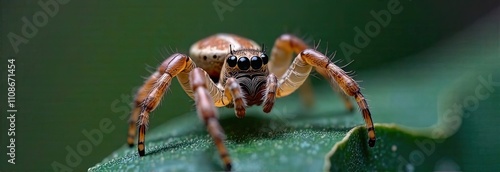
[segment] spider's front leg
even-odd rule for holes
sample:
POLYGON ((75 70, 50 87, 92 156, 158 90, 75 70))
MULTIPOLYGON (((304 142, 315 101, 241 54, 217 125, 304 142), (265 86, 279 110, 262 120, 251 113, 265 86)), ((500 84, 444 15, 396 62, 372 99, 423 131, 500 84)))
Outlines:
POLYGON ((202 119, 207 127, 209 133, 213 139, 218 150, 220 156, 222 160, 226 167, 226 170, 230 171, 232 167, 231 164, 231 160, 228 152, 226 148, 224 143, 225 137, 224 132, 220 125, 218 121, 218 114, 216 109, 214 105, 214 102, 208 90, 207 79, 208 81, 208 75, 200 68, 196 68, 189 74, 189 79, 191 84, 191 88, 194 92, 194 98, 196 105, 197 112, 200 119, 202 119))
POLYGON ((236 115, 238 118, 242 118, 245 116, 246 112, 245 108, 246 106, 246 102, 245 102, 243 93, 240 86, 238 82, 235 78, 232 77, 227 79, 225 86, 225 96, 230 100, 232 100, 234 107, 236 115))
POLYGON ((199 68, 195 68, 195 65, 189 57, 183 54, 173 54, 162 63, 156 72, 151 75, 145 82, 143 86, 139 89, 135 99, 135 107, 130 116, 129 123, 129 134, 127 142, 131 146, 135 145, 133 141, 136 131, 136 126, 139 126, 138 151, 140 156, 145 156, 145 136, 150 113, 157 107, 161 99, 171 82, 172 78, 176 77, 184 90, 188 95, 195 100, 198 114, 206 125, 208 131, 214 140, 216 146, 227 170, 231 170, 231 161, 227 150, 223 142, 225 137, 224 133, 217 120, 217 112, 214 106, 225 106, 229 102, 222 92, 212 80, 210 80, 208 74, 199 68))
POLYGON ((189 72, 194 68, 194 64, 188 56, 181 54, 173 54, 162 63, 158 68, 158 70, 149 77, 138 91, 135 98, 135 105, 134 109, 131 113, 129 120, 129 127, 127 143, 132 147, 134 144, 133 140, 136 134, 136 126, 139 126, 138 151, 140 156, 145 156, 145 135, 149 120, 149 115, 158 105, 165 92, 170 85, 172 78, 178 76, 182 71, 189 72))
POLYGON ((346 95, 354 97, 363 115, 367 127, 369 139, 369 146, 373 147, 376 140, 374 127, 368 105, 364 97, 360 91, 358 84, 339 67, 332 63, 328 57, 317 51, 312 49, 306 49, 299 54, 295 59, 280 81, 277 96, 282 97, 290 94, 298 88, 305 80, 313 67, 315 67, 322 75, 328 79, 331 85, 338 85, 346 95))
MULTIPOLYGON (((292 60, 294 52, 297 55, 309 48, 307 44, 301 39, 293 35, 289 34, 284 34, 277 38, 273 47, 269 64, 269 68, 271 73, 275 74, 278 78, 282 78, 282 77, 288 69, 292 60)), ((306 79, 305 83, 300 86, 299 91, 301 97, 306 105, 306 106, 310 106, 314 100, 313 96, 312 85, 310 81, 306 79)), ((345 106, 347 110, 353 112, 353 106, 349 100, 347 95, 340 91, 340 88, 338 88, 337 84, 333 83, 332 86, 335 92, 339 94, 344 102, 345 106)), ((319 68, 315 68, 319 73, 323 75, 325 73, 319 68)))

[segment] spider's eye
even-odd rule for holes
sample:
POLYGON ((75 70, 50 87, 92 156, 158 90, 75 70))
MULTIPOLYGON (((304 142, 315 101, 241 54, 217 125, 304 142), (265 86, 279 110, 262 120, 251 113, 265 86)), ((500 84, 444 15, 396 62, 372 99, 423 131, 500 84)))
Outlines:
POLYGON ((237 57, 235 56, 230 56, 226 61, 229 66, 231 67, 235 67, 237 63, 237 57))
POLYGON ((265 54, 264 54, 260 55, 260 56, 264 65, 266 65, 268 63, 269 59, 267 55, 265 54))
POLYGON ((258 69, 261 68, 262 64, 262 59, 256 56, 253 56, 250 60, 252 68, 254 69, 258 69))
POLYGON ((240 57, 238 60, 238 66, 241 70, 245 70, 249 69, 250 65, 250 60, 246 57, 240 57))

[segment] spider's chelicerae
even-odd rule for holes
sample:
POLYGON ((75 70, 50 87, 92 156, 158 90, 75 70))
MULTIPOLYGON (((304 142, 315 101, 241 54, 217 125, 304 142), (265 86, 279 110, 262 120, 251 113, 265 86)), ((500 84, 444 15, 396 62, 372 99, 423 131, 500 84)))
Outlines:
MULTIPOLYGON (((313 68, 326 78, 333 87, 340 87, 342 96, 348 95, 354 97, 362 113, 368 130, 369 146, 373 147, 375 143, 375 132, 368 105, 357 83, 340 68, 330 61, 327 56, 307 46, 304 41, 290 34, 285 34, 276 39, 270 58, 263 49, 253 41, 236 35, 228 34, 217 34, 199 41, 192 45, 190 51, 190 56, 177 53, 172 55, 163 62, 158 68, 145 82, 138 92, 135 98, 135 107, 130 116, 128 136, 128 145, 133 146, 138 125, 139 129, 138 150, 140 156, 145 156, 145 135, 150 113, 156 108, 168 87, 175 76, 184 90, 195 102, 198 115, 204 122, 210 135, 213 139, 222 160, 227 170, 231 170, 231 160, 224 143, 224 132, 219 123, 216 107, 224 107, 234 108, 236 116, 240 119, 244 117, 246 108, 253 105, 262 105, 264 113, 269 113, 273 107, 276 98, 287 96, 299 88, 307 78, 313 68), (297 54, 292 63, 293 54, 297 54)), ((351 105, 346 101, 347 107, 352 109, 351 105)))

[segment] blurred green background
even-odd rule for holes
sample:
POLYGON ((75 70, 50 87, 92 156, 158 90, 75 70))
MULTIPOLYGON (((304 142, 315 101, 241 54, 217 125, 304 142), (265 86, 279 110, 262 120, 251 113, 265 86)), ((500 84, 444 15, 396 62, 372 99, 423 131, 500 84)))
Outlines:
MULTIPOLYGON (((44 9, 37 3, 50 1, 20 1, 1 1, 1 22, 0 26, 1 44, 1 79, 0 90, 6 95, 7 58, 16 58, 16 101, 18 112, 16 118, 16 165, 7 164, 6 147, 8 143, 6 133, 9 125, 5 117, 1 117, 0 166, 2 171, 31 171, 36 170, 51 171, 54 161, 66 165, 67 147, 74 149, 83 140, 88 140, 81 132, 98 129, 102 120, 109 120, 114 128, 108 133, 103 134, 102 142, 93 147, 90 154, 82 157, 82 161, 71 168, 77 171, 86 170, 125 143, 128 111, 128 104, 135 88, 141 85, 144 77, 148 76, 147 66, 156 67, 172 49, 187 54, 190 45, 199 39, 218 32, 235 33, 271 46, 280 34, 290 32, 317 42, 321 40, 320 50, 337 51, 336 59, 342 59, 340 66, 352 61, 345 69, 361 73, 365 71, 380 71, 388 75, 380 79, 390 80, 392 71, 401 70, 400 66, 390 66, 395 62, 405 61, 418 66, 420 61, 432 65, 434 59, 414 59, 415 55, 450 39, 458 33, 462 32, 482 18, 496 12, 497 20, 499 1, 483 1, 479 3, 465 0, 453 1, 399 1, 402 11, 392 16, 388 26, 380 28, 380 33, 371 38, 368 45, 348 57, 340 48, 342 41, 354 46, 355 26, 364 30, 366 24, 375 20, 369 11, 387 10, 388 0, 367 2, 359 0, 353 1, 297 1, 289 2, 245 0, 233 6, 226 0, 208 1, 160 1, 152 3, 133 1, 70 1, 66 4, 59 4, 57 13, 46 22, 26 44, 20 44, 18 53, 14 51, 7 35, 13 33, 22 36, 23 16, 33 22, 33 15, 44 9), (228 5, 229 9, 219 16, 213 2, 228 5)), ((193 103, 180 88, 176 79, 161 106, 155 111, 150 124, 152 128, 174 117, 193 110, 193 103)), ((499 22, 487 25, 489 33, 473 33, 470 37, 481 36, 489 47, 499 47, 499 22)), ((2 96, 0 107, 2 116, 6 116, 6 96, 2 96)), ((498 67, 500 59, 492 62, 484 65, 498 67)), ((369 101, 377 101, 377 97, 368 96, 369 101)), ((356 76, 356 80, 368 80, 362 76, 356 76)), ((379 83, 380 87, 391 87, 387 84, 379 83)), ((437 108, 432 106, 421 105, 422 108, 437 108)), ((477 46, 478 53, 486 51, 477 46)), ((465 42, 456 42, 460 45, 467 46, 465 42)), ((322 81, 314 81, 319 84, 327 84, 322 81)), ((448 56, 450 61, 454 60, 453 56, 448 56)), ((500 57, 498 50, 495 56, 500 57)), ((419 120, 418 116, 410 117, 419 120)))

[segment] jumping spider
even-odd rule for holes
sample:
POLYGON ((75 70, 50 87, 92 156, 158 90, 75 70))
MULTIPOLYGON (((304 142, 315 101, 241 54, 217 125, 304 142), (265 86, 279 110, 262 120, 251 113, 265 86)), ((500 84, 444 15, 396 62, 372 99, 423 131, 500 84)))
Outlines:
POLYGON ((287 96, 299 88, 307 78, 313 68, 326 78, 333 87, 340 87, 347 107, 353 109, 346 96, 354 96, 362 113, 367 127, 369 139, 368 144, 372 148, 376 141, 374 128, 367 102, 361 92, 358 84, 339 67, 332 63, 327 56, 307 46, 304 41, 290 34, 285 34, 276 39, 270 58, 261 47, 253 41, 236 35, 228 34, 217 34, 201 40, 192 45, 190 49, 190 56, 176 53, 167 58, 145 82, 135 95, 135 107, 131 113, 129 123, 128 138, 127 142, 132 148, 138 125, 139 129, 138 150, 140 156, 145 156, 145 135, 150 113, 156 108, 168 87, 175 76, 184 90, 195 102, 198 115, 204 122, 210 135, 213 139, 222 160, 227 170, 231 170, 231 160, 224 143, 224 132, 218 121, 218 114, 216 107, 224 107, 234 108, 236 117, 241 118, 245 116, 245 108, 254 105, 262 105, 264 113, 269 113, 273 107, 276 98, 287 96), (292 64, 293 53, 297 54, 292 64))

